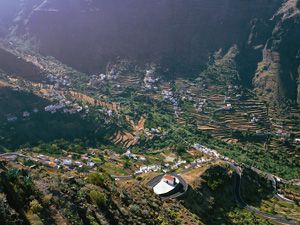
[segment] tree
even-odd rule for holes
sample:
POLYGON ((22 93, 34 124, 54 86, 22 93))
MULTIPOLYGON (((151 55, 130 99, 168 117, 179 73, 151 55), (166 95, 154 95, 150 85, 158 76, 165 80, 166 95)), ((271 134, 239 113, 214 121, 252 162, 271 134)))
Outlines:
POLYGON ((30 205, 30 209, 33 213, 37 213, 41 212, 42 208, 43 209, 40 203, 35 199, 31 201, 29 205, 30 205))
POLYGON ((126 159, 124 163, 124 168, 129 168, 132 164, 129 159, 126 159))
POLYGON ((92 202, 96 204, 101 207, 106 205, 107 199, 106 195, 103 193, 98 191, 92 190, 89 194, 89 196, 92 202))
POLYGON ((99 186, 104 186, 104 184, 105 178, 103 174, 97 173, 92 173, 90 174, 89 174, 87 179, 88 183, 89 183, 99 186))
POLYGON ((185 152, 186 154, 186 148, 184 144, 180 143, 176 146, 176 153, 180 156, 182 156, 185 152))

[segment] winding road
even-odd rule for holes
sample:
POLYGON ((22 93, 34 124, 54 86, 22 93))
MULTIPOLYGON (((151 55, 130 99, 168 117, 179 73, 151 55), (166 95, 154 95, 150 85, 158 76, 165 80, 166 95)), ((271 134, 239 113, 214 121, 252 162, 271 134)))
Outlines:
MULTIPOLYGON (((231 168, 235 170, 235 187, 234 192, 235 198, 238 204, 249 211, 254 213, 259 216, 264 217, 262 218, 268 219, 274 222, 279 224, 290 225, 296 225, 299 223, 298 222, 291 219, 287 219, 283 216, 279 215, 275 215, 260 211, 260 210, 254 207, 247 204, 243 199, 241 195, 241 185, 242 175, 242 171, 240 167, 233 164, 234 163, 227 162, 230 166, 231 168)), ((276 185, 275 183, 275 187, 276 189, 276 185)))
MULTIPOLYGON (((279 215, 275 215, 263 212, 256 208, 247 204, 242 198, 240 188, 241 190, 242 169, 236 164, 232 163, 228 161, 223 161, 226 163, 235 171, 235 179, 234 192, 235 198, 237 202, 240 206, 257 215, 270 220, 276 223, 286 225, 297 225, 298 222, 291 219, 288 219, 283 216, 279 215)), ((266 173, 255 168, 251 167, 252 170, 260 174, 265 174, 272 183, 274 190, 274 194, 281 199, 285 201, 291 202, 292 200, 288 199, 283 196, 280 196, 277 192, 276 184, 276 180, 272 174, 266 173)), ((164 197, 161 199, 165 199, 176 198, 182 196, 188 189, 188 185, 180 175, 175 173, 171 175, 175 175, 180 181, 183 186, 183 192, 178 192, 170 196, 164 197)), ((38 159, 16 152, 11 152, 13 153, 8 153, 0 154, 0 159, 3 158, 13 156, 29 159, 33 161, 38 161, 38 159)), ((160 181, 164 174, 162 174, 155 177, 147 183, 148 186, 153 187, 160 181)), ((132 175, 125 176, 121 176, 111 175, 115 179, 123 180, 127 180, 134 179, 132 175)), ((194 168, 189 168, 183 172, 187 172, 194 168)), ((300 180, 295 180, 298 182, 300 180)))

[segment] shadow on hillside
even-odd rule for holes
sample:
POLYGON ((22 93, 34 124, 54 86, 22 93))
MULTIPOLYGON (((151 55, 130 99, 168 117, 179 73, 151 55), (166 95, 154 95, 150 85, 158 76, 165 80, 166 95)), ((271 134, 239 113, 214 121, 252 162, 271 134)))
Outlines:
MULTIPOLYGON (((185 207, 200 217, 207 224, 228 224, 232 223, 228 217, 229 213, 233 212, 240 208, 240 207, 237 203, 235 194, 236 182, 237 181, 235 176, 236 174, 225 167, 219 166, 218 165, 210 168, 199 179, 197 184, 193 187, 189 187, 188 191, 182 198, 184 202, 185 207)), ((243 191, 249 195, 245 200, 248 204, 253 203, 257 205, 264 199, 268 198, 270 193, 271 193, 269 188, 259 194, 258 195, 255 191, 257 187, 254 182, 250 187, 248 183, 246 178, 243 184, 243 191), (251 196, 256 194, 254 201, 251 196), (250 202, 249 199, 252 199, 250 202)), ((255 174, 251 174, 253 177, 253 179, 258 179, 255 174)), ((259 183, 264 181, 262 179, 259 183)), ((248 171, 246 174, 248 175, 248 171)))
POLYGON ((273 191, 272 183, 267 178, 263 176, 258 174, 250 169, 244 168, 243 171, 243 175, 241 181, 241 195, 243 199, 246 203, 255 207, 258 207, 262 201, 271 198, 274 190, 273 191))

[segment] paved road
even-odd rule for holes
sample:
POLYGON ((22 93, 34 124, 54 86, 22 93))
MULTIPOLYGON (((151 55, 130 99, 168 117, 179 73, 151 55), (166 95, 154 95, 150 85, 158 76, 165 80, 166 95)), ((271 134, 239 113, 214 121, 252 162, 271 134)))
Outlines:
POLYGON ((129 180, 133 179, 133 176, 131 175, 123 176, 111 175, 111 177, 117 180, 129 180))
POLYGON ((150 180, 147 184, 148 186, 152 188, 157 184, 158 184, 164 175, 165 174, 161 174, 157 176, 156 176, 150 180))
POLYGON ((14 156, 18 157, 25 158, 35 161, 37 160, 29 156, 16 152, 10 152, 12 153, 8 153, 0 154, 0 158, 14 156))
MULTIPOLYGON (((263 212, 256 208, 252 206, 249 206, 242 198, 240 194, 240 190, 242 175, 242 168, 238 165, 234 163, 227 161, 223 161, 225 162, 235 171, 237 175, 235 181, 236 179, 235 188, 235 198, 239 205, 250 211, 267 219, 269 219, 280 224, 284 224, 291 225, 297 224, 299 223, 293 220, 288 220, 284 217, 283 216, 270 214, 263 212)), ((250 167, 252 170, 259 174, 263 174, 267 176, 267 177, 272 183, 272 185, 274 189, 274 195, 285 201, 291 202, 292 200, 288 199, 277 194, 277 187, 276 180, 274 177, 274 175, 266 172, 264 172, 254 167, 250 167)), ((292 181, 292 183, 295 183, 300 180, 295 179, 297 180, 292 181)))
POLYGON ((240 192, 241 186, 242 173, 241 168, 231 163, 228 164, 235 170, 236 174, 235 175, 235 191, 234 189, 235 198, 238 204, 242 207, 256 214, 279 224, 290 225, 296 225, 299 223, 296 221, 292 220, 288 220, 283 216, 279 215, 275 215, 260 211, 260 210, 254 207, 247 204, 243 199, 240 192))
MULTIPOLYGON (((278 215, 275 215, 263 212, 252 206, 249 206, 242 198, 240 192, 241 183, 242 175, 242 169, 237 165, 231 162, 225 161, 236 173, 235 178, 235 198, 239 205, 252 212, 265 218, 273 221, 280 224, 292 225, 296 225, 299 223, 292 220, 288 220, 282 216, 278 215)), ((167 197, 163 197, 163 199, 177 198, 177 197, 181 196, 186 192, 188 188, 188 184, 182 178, 182 177, 177 174, 171 174, 177 177, 180 181, 184 188, 183 192, 179 192, 173 195, 167 197)), ((29 159, 34 161, 38 161, 34 157, 27 156, 17 152, 13 152, 9 153, 0 154, 0 158, 8 156, 15 156, 29 159)), ((258 173, 267 175, 268 179, 272 181, 272 184, 276 191, 276 181, 273 175, 259 170, 253 167, 250 168, 258 173)), ((164 174, 155 177, 148 182, 148 186, 153 187, 160 181, 164 174)), ((132 175, 125 176, 121 176, 111 175, 114 179, 127 180, 133 179, 132 175)), ((187 172, 194 168, 189 168, 183 172, 187 172)), ((285 200, 284 195, 282 198, 279 194, 279 197, 285 200)), ((286 201, 292 201, 287 199, 286 201)), ((300 180, 296 180, 297 182, 300 180)))
MULTIPOLYGON (((259 174, 265 175, 269 181, 271 181, 273 189, 273 193, 275 196, 276 197, 281 200, 284 201, 291 202, 295 202, 292 200, 287 198, 283 195, 279 194, 277 190, 277 181, 274 176, 275 175, 265 172, 264 172, 254 167, 251 167, 251 169, 255 172, 259 174)), ((293 183, 293 181, 290 181, 290 183, 293 183)), ((283 182, 287 182, 289 181, 285 181, 283 182)))

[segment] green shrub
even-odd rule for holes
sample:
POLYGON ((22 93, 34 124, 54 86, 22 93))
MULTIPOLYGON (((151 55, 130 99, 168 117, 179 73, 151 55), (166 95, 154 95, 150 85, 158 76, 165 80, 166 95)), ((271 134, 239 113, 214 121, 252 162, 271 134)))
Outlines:
POLYGON ((7 174, 9 179, 12 180, 16 179, 20 174, 20 171, 19 170, 15 168, 12 168, 8 170, 7 174))
POLYGON ((134 213, 134 214, 138 214, 140 211, 139 206, 135 204, 131 205, 130 206, 130 211, 134 213))
POLYGON ((98 205, 99 206, 105 206, 107 201, 107 198, 105 194, 98 191, 92 190, 89 194, 89 196, 91 200, 93 203, 98 205))
POLYGON ((92 215, 88 215, 87 218, 89 221, 91 225, 99 225, 99 224, 96 220, 92 215))
POLYGON ((41 220, 41 219, 38 215, 34 214, 28 214, 27 217, 31 225, 44 225, 44 224, 41 220))
POLYGON ((87 182, 98 186, 104 186, 105 178, 105 176, 101 173, 92 173, 90 174, 89 174, 87 178, 87 182))
POLYGON ((124 163, 124 168, 130 168, 132 164, 130 160, 128 159, 126 159, 124 163))
POLYGON ((42 208, 43 209, 40 203, 35 199, 31 201, 29 205, 30 205, 30 209, 33 213, 37 213, 41 212, 42 208))

